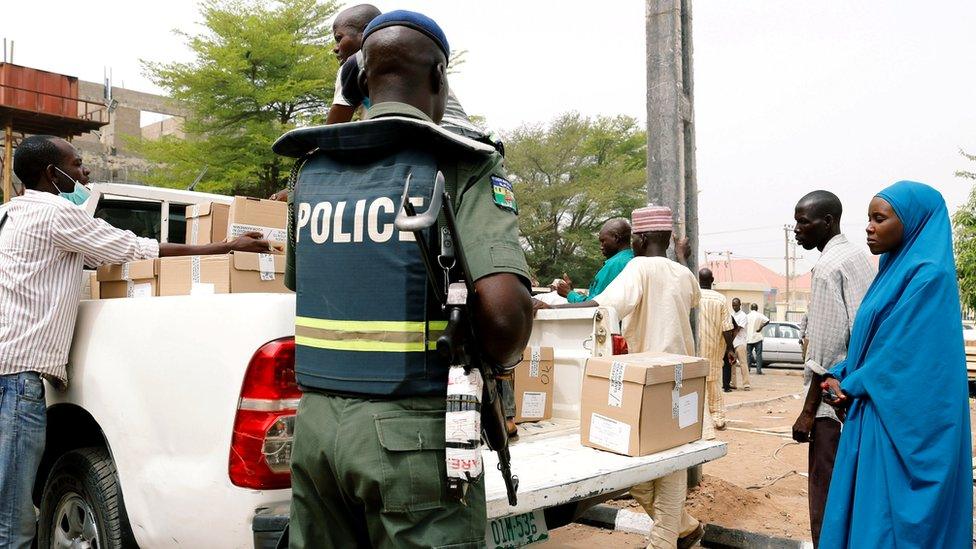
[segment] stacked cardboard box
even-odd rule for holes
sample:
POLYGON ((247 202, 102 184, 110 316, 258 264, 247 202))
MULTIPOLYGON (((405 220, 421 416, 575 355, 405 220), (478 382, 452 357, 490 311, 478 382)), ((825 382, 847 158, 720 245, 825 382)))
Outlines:
POLYGON ((230 205, 213 202, 207 202, 201 204, 188 206, 186 210, 186 229, 185 244, 196 245, 224 242, 227 236, 230 205))
POLYGON ((99 284, 99 299, 105 299, 131 297, 151 297, 159 295, 157 276, 159 272, 159 260, 152 259, 130 262, 119 265, 104 265, 99 267, 96 272, 96 277, 99 284))
POLYGON ((583 445, 631 456, 642 456, 672 448, 701 438, 705 380, 708 370, 707 362, 702 358, 662 353, 641 353, 606 357, 594 357, 587 360, 582 389, 581 416, 581 441, 583 445))
POLYGON ((552 347, 531 346, 524 350, 522 360, 516 367, 513 374, 513 380, 516 408, 515 422, 519 423, 539 421, 552 418, 554 379, 554 356, 552 347))
POLYGON ((147 260, 100 267, 98 273, 101 298, 224 294, 229 293, 284 293, 289 291, 284 284, 284 255, 261 254, 245 252, 235 252, 224 255, 168 257, 156 260, 147 260))
POLYGON ((234 198, 229 208, 226 235, 228 239, 233 239, 247 232, 259 232, 277 248, 283 249, 287 238, 287 202, 259 199, 239 196, 234 198))

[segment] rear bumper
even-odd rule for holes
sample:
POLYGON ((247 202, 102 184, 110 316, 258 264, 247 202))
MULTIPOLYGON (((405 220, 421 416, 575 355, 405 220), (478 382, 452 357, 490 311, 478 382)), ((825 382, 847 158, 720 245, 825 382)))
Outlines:
MULTIPOLYGON (((287 537, 282 539, 290 519, 290 503, 286 501, 258 509, 252 522, 254 549, 275 549, 279 547, 286 549, 288 545, 287 537)), ((544 514, 548 530, 561 527, 573 522, 578 518, 588 509, 593 506, 626 493, 626 491, 620 491, 544 509, 544 514)))
MULTIPOLYGON (((274 549, 278 546, 289 520, 290 504, 289 500, 257 508, 252 524, 253 537, 255 549, 274 549)), ((287 547, 287 538, 280 547, 287 547)))

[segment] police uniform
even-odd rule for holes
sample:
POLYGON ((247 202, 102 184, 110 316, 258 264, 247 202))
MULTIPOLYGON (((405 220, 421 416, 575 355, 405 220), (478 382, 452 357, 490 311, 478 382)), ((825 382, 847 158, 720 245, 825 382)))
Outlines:
MULTIPOLYGON (((393 225, 408 174, 411 200, 419 212, 427 209, 436 171, 441 171, 452 194, 461 238, 473 280, 497 273, 514 273, 528 286, 528 269, 518 239, 517 206, 499 154, 491 146, 455 135, 433 124, 426 114, 407 104, 387 102, 373 105, 362 122, 296 130, 283 136, 274 146, 277 153, 304 159, 290 200, 293 220, 290 224, 286 282, 297 291, 296 340, 296 375, 304 391, 296 421, 292 466, 291 547, 482 547, 486 523, 483 476, 470 485, 464 505, 450 498, 446 491, 444 418, 448 365, 433 349, 438 334, 447 325, 433 298, 413 234, 398 232, 393 225)), ((437 230, 428 230, 429 246, 437 251, 437 230)))

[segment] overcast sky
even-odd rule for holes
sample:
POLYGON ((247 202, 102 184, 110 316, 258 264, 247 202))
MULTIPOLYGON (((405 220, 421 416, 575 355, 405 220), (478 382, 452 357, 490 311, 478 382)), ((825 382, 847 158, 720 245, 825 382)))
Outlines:
MULTIPOLYGON (((953 176, 955 170, 976 168, 958 154, 959 147, 976 153, 976 2, 962 0, 938 2, 876 0, 807 2, 707 0, 694 3, 694 48, 698 173, 703 251, 731 251, 734 257, 751 257, 782 272, 783 224, 791 222, 794 202, 808 191, 822 187, 840 195, 845 207, 844 230, 861 243, 868 200, 881 188, 903 178, 929 183, 943 192, 951 211, 964 201, 971 185, 953 176)), ((467 50, 466 62, 450 82, 469 112, 483 115, 493 127, 506 131, 523 123, 546 121, 570 109, 590 115, 626 114, 645 120, 644 1, 513 0, 471 1, 445 0, 376 0, 379 9, 411 8, 428 14, 443 26, 453 50, 467 50)), ((191 31, 199 18, 194 0, 169 0, 165 2, 92 1, 6 2, 0 22, 0 37, 16 40, 15 62, 100 82, 104 67, 112 67, 116 86, 159 92, 141 73, 139 58, 160 61, 190 59, 182 38, 171 32, 177 28, 191 31)), ((808 268, 817 255, 806 251, 799 270, 808 268)))

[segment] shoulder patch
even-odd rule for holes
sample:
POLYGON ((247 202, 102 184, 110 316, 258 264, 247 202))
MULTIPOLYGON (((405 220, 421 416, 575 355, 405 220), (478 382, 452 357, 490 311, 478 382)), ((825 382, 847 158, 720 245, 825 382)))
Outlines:
POLYGON ((490 176, 493 199, 496 205, 502 209, 517 213, 517 205, 512 184, 507 180, 499 176, 494 175, 490 176))

